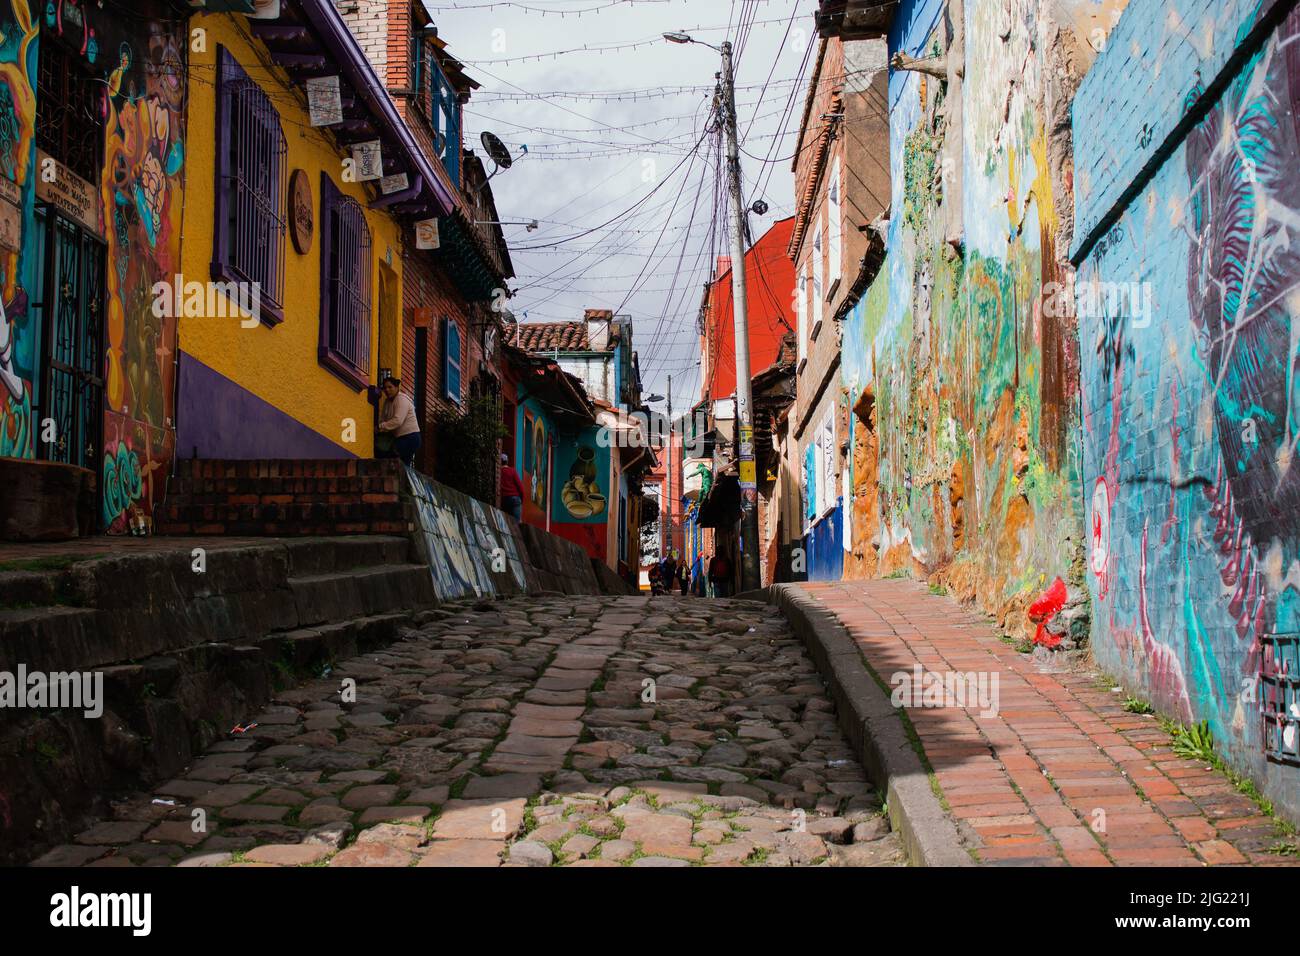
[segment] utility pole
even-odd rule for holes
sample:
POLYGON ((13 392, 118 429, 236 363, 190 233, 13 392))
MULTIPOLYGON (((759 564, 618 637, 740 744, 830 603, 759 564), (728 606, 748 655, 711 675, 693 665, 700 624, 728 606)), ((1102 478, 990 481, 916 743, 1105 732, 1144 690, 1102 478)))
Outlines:
POLYGON ((672 385, 672 375, 667 376, 667 410, 669 425, 667 467, 668 496, 665 504, 667 508, 668 546, 669 553, 673 549, 675 537, 674 528, 674 504, 676 499, 673 493, 673 482, 672 478, 673 464, 673 448, 672 385))
POLYGON ((748 333, 744 237, 746 224, 740 171, 731 42, 725 41, 721 44, 724 124, 727 141, 727 170, 732 209, 732 285, 734 312, 736 389, 736 422, 739 447, 738 465, 741 494, 741 586, 744 591, 760 588, 756 468, 754 453, 750 357, 748 333))

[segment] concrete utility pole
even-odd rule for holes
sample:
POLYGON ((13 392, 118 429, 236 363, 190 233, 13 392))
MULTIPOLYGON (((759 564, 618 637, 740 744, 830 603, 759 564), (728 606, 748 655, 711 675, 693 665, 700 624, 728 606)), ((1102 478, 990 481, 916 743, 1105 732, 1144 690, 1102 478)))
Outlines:
POLYGON ((720 47, 694 39, 685 32, 663 33, 665 40, 678 44, 701 43, 721 52, 722 112, 727 145, 728 186, 732 209, 732 284, 735 328, 736 416, 739 479, 741 492, 741 535, 742 539, 741 572, 741 590, 754 590, 760 586, 756 470, 753 440, 753 421, 745 275, 745 244, 746 221, 742 198, 731 42, 725 40, 720 47))
POLYGON ((667 413, 669 424, 669 430, 667 452, 667 480, 668 492, 667 499, 664 503, 667 509, 668 549, 671 552, 675 545, 674 517, 673 471, 673 444, 672 440, 673 432, 672 401, 672 375, 667 376, 667 413))
POLYGON ((756 468, 754 453, 750 357, 748 333, 744 240, 745 222, 739 159, 731 42, 725 41, 721 45, 722 65, 724 126, 727 139, 728 183, 732 208, 732 282, 735 336, 736 413, 739 447, 738 463, 741 495, 741 530, 742 544, 741 567, 742 591, 760 588, 756 468))

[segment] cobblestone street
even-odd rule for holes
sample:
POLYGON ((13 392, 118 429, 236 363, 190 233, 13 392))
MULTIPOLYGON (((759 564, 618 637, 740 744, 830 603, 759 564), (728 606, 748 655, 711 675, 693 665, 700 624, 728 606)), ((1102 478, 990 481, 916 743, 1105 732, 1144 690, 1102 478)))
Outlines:
POLYGON ((556 596, 454 604, 416 615, 400 640, 385 650, 337 663, 317 680, 278 693, 272 705, 249 717, 257 726, 221 739, 181 777, 113 804, 113 815, 42 857, 37 864, 232 866, 250 865, 471 866, 903 865, 903 854, 874 792, 835 723, 833 710, 816 670, 778 611, 756 602, 658 598, 575 598, 556 596), (353 679, 356 701, 343 700, 353 679))

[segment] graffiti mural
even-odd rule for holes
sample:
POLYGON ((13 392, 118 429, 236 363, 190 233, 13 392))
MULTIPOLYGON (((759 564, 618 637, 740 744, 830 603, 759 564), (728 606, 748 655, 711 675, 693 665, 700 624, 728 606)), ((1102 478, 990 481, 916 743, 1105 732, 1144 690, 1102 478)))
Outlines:
MULTIPOLYGON (((1226 758, 1261 781, 1263 791, 1295 813, 1300 799, 1300 660, 1296 659, 1300 625, 1300 478, 1295 470, 1300 336, 1300 181, 1300 11, 1296 10, 1247 58, 1212 104, 1202 102, 1210 74, 1193 75, 1173 109, 1206 111, 1079 265, 1078 281, 1107 290, 1137 282, 1149 290, 1154 315, 1135 310, 1124 296, 1098 296, 1096 315, 1080 311, 1089 582, 1095 606, 1094 648, 1102 665, 1151 697, 1161 710, 1184 721, 1206 720, 1226 758)), ((1251 17, 1208 24, 1219 57, 1241 46, 1255 20, 1251 17)), ((1138 26, 1153 50, 1169 22, 1156 15, 1138 26)))
MULTIPOLYGON (((161 497, 174 448, 176 318, 155 316, 153 286, 179 272, 181 193, 185 151, 184 22, 141 21, 134 35, 114 35, 119 18, 98 30, 98 48, 113 57, 102 65, 107 71, 104 164, 100 186, 108 242, 105 442, 103 472, 103 522, 111 532, 148 527, 155 502, 161 497)), ((95 45, 85 52, 93 64, 95 45)))
POLYGON ((39 29, 26 0, 0 1, 0 188, 0 305, 0 456, 29 458, 35 455, 33 397, 39 387, 39 329, 36 316, 29 311, 27 289, 32 286, 34 262, 22 240, 32 234, 36 104, 35 93, 39 29))
POLYGON ((849 429, 851 486, 844 502, 852 517, 844 562, 846 576, 880 576, 903 569, 942 580, 957 596, 976 600, 1009 630, 1027 630, 1024 608, 1059 575, 1082 591, 1084 541, 1074 393, 1078 376, 1073 326, 1044 307, 1045 289, 1060 278, 1060 206, 1071 185, 1060 177, 1050 141, 1049 93, 1060 77, 1087 64, 1052 64, 1038 39, 1046 30, 1089 31, 1116 5, 1082 0, 1055 5, 981 0, 952 5, 916 0, 901 4, 888 41, 894 62, 889 79, 891 203, 882 268, 844 322, 841 380, 853 413, 849 429), (909 58, 965 62, 966 83, 905 66, 909 58))
POLYGON ((550 498, 549 489, 551 458, 552 425, 545 416, 543 408, 530 398, 521 406, 520 415, 522 426, 520 430, 521 454, 517 454, 515 460, 521 462, 520 477, 524 487, 523 516, 525 522, 540 527, 545 527, 550 498))
POLYGON ((432 574, 435 593, 443 601, 472 596, 478 597, 527 592, 528 583, 521 555, 523 550, 517 528, 503 512, 438 483, 411 468, 406 468, 407 481, 415 502, 419 525, 417 536, 432 574))

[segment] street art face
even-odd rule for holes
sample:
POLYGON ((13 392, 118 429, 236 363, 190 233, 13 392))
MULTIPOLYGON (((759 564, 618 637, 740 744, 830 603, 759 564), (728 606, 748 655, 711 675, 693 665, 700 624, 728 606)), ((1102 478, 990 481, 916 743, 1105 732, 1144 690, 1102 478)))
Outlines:
MULTIPOLYGON (((1087 512, 1093 534, 1092 589, 1097 608, 1093 642, 1103 666, 1150 692, 1168 713, 1209 722, 1217 743, 1245 766, 1267 757, 1283 791, 1294 787, 1300 707, 1293 678, 1300 670, 1296 636, 1300 629, 1300 482, 1295 460, 1300 389, 1295 376, 1300 364, 1300 180, 1300 10, 1293 13, 1239 73, 1079 270, 1082 279, 1147 278, 1154 286, 1155 321, 1145 325, 1120 312, 1082 320, 1085 472, 1096 485, 1087 512)), ((1194 86, 1188 104, 1203 93, 1194 86)))
POLYGON ((546 507, 547 495, 546 478, 549 472, 547 433, 545 422, 539 418, 534 420, 531 438, 532 444, 532 453, 531 460, 533 464, 530 486, 530 499, 535 506, 544 512, 546 507))

